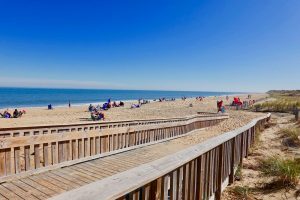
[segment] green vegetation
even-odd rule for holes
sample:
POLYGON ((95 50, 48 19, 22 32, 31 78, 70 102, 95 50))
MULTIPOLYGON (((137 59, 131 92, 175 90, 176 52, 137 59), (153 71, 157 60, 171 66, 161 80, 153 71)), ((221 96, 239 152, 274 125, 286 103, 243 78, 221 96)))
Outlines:
POLYGON ((292 97, 296 96, 300 96, 300 90, 271 90, 267 92, 268 94, 273 95, 288 96, 292 97))
POLYGON ((254 105, 255 110, 258 111, 264 110, 265 111, 282 112, 288 112, 293 111, 297 108, 299 108, 300 110, 300 97, 299 100, 295 99, 296 100, 282 99, 277 99, 273 101, 270 101, 257 104, 254 105))
POLYGON ((299 181, 300 171, 300 164, 297 160, 287 159, 281 158, 277 156, 273 156, 261 161, 261 170, 265 176, 271 177, 275 177, 275 178, 273 183, 275 183, 279 186, 289 187, 293 187, 297 185, 299 181))
POLYGON ((285 128, 280 130, 279 133, 280 135, 281 133, 282 137, 289 138, 296 142, 299 141, 300 133, 300 128, 296 127, 292 127, 290 128, 285 128))
POLYGON ((268 92, 271 98, 275 98, 276 100, 255 104, 254 107, 256 111, 264 111, 283 112, 289 112, 293 111, 297 108, 299 108, 300 110, 300 90, 294 90, 288 91, 284 90, 280 91, 273 91, 275 90, 268 92))
POLYGON ((242 169, 240 165, 239 164, 235 173, 235 177, 234 175, 236 181, 237 179, 238 181, 242 179, 242 169))
POLYGON ((249 187, 245 186, 235 186, 231 191, 238 197, 240 198, 238 199, 242 199, 246 200, 251 199, 250 195, 251 191, 249 187))

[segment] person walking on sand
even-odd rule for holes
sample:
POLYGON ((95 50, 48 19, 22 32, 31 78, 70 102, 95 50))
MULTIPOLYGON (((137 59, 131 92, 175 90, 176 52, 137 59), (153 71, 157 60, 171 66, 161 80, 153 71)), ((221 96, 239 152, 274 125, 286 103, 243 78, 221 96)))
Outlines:
POLYGON ((219 101, 217 101, 218 114, 220 112, 222 112, 223 101, 221 100, 219 101))
POLYGON ((68 103, 70 109, 71 105, 71 104, 69 99, 69 105, 68 103))

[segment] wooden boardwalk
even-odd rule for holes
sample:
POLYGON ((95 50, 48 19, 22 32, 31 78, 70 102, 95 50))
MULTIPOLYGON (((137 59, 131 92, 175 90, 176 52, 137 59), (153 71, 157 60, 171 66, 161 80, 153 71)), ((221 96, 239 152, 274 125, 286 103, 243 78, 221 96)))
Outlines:
MULTIPOLYGON (((234 183, 234 174, 238 166, 243 166, 243 158, 247 158, 250 150, 255 141, 256 134, 264 129, 265 125, 269 120, 272 114, 270 114, 254 119, 246 125, 232 131, 220 134, 220 135, 191 146, 170 154, 161 158, 116 174, 106 178, 61 194, 50 199, 53 200, 64 200, 68 199, 77 200, 116 200, 174 200, 201 199, 205 200, 210 199, 221 200, 221 194, 227 185, 234 183)), ((161 151, 166 151, 172 142, 163 145, 165 148, 156 147, 159 155, 161 151)))
POLYGON ((194 130, 214 125, 219 122, 228 118, 228 115, 215 115, 210 116, 202 115, 197 115, 174 119, 154 120, 139 122, 121 122, 115 123, 111 122, 103 124, 103 123, 72 126, 44 127, 24 127, 9 129, 0 129, 0 182, 7 181, 14 177, 27 175, 62 167, 89 160, 105 156, 110 153, 118 152, 149 143, 172 138, 189 133, 194 130))
POLYGON ((127 171, 143 164, 149 163, 173 154, 192 145, 189 143, 182 143, 178 142, 182 137, 186 137, 207 127, 213 126, 222 121, 228 119, 229 115, 207 114, 200 113, 196 115, 180 118, 149 120, 127 121, 100 123, 82 124, 66 126, 52 126, 22 127, 10 129, 0 129, 0 199, 46 199, 70 192, 88 185, 127 171))
MULTIPOLYGON (((150 162, 169 155, 186 147, 177 143, 176 139, 148 146, 101 158, 96 159, 89 161, 62 168, 56 169, 38 174, 29 176, 24 178, 18 179, 3 183, 0 186, 0 199, 46 199, 62 193, 105 178, 138 166, 142 164, 150 162)), ((197 133, 202 130, 196 130, 197 133)))

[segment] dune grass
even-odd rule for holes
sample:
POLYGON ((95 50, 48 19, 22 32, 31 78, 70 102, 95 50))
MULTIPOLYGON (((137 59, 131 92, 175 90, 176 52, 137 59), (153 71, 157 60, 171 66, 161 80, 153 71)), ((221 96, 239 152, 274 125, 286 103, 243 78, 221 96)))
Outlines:
POLYGON ((264 176, 270 177, 274 177, 275 178, 273 182, 275 182, 279 186, 294 187, 298 184, 300 176, 300 165, 299 161, 291 159, 285 159, 277 156, 273 156, 268 158, 261 161, 261 165, 260 167, 262 172, 264 176))
POLYGON ((300 109, 300 99, 296 99, 280 98, 281 99, 277 99, 277 100, 260 103, 254 105, 255 110, 258 111, 265 110, 263 111, 281 112, 289 112, 293 111, 297 108, 300 109))
POLYGON ((289 127, 291 128, 286 128, 282 129, 278 132, 282 137, 289 138, 295 141, 299 141, 300 133, 300 128, 296 127, 289 127))
POLYGON ((234 179, 238 181, 242 180, 242 169, 241 165, 238 165, 237 169, 234 176, 236 178, 234 179))
POLYGON ((297 108, 300 108, 300 91, 284 91, 286 92, 280 91, 271 91, 267 93, 269 93, 271 98, 273 98, 276 100, 255 104, 254 107, 256 111, 261 111, 261 110, 265 111, 282 112, 289 112, 293 111, 297 108))
POLYGON ((251 196, 251 189, 247 186, 236 186, 232 188, 231 191, 231 192, 235 194, 235 196, 239 197, 239 199, 247 200, 249 199, 253 199, 249 196, 251 196))

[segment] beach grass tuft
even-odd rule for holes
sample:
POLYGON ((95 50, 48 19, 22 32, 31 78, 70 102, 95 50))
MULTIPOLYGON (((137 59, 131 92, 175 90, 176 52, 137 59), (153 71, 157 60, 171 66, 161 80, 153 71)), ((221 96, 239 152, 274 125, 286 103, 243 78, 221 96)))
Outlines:
POLYGON ((291 128, 286 128, 282 129, 278 132, 282 137, 294 139, 292 140, 297 141, 299 140, 300 132, 300 128, 296 127, 289 127, 291 128))
POLYGON ((239 181, 242 180, 242 169, 241 165, 238 165, 237 169, 235 173, 235 177, 234 175, 235 179, 235 180, 239 181))
POLYGON ((282 158, 278 156, 273 156, 266 159, 263 159, 260 164, 260 168, 264 176, 270 177, 274 177, 273 183, 276 183, 277 186, 281 185, 287 187, 294 187, 298 184, 300 175, 300 165, 299 161, 291 159, 288 159, 282 158))
POLYGON ((236 186, 232 188, 231 191, 232 193, 240 199, 249 200, 253 198, 250 197, 251 191, 251 189, 247 186, 236 186))

